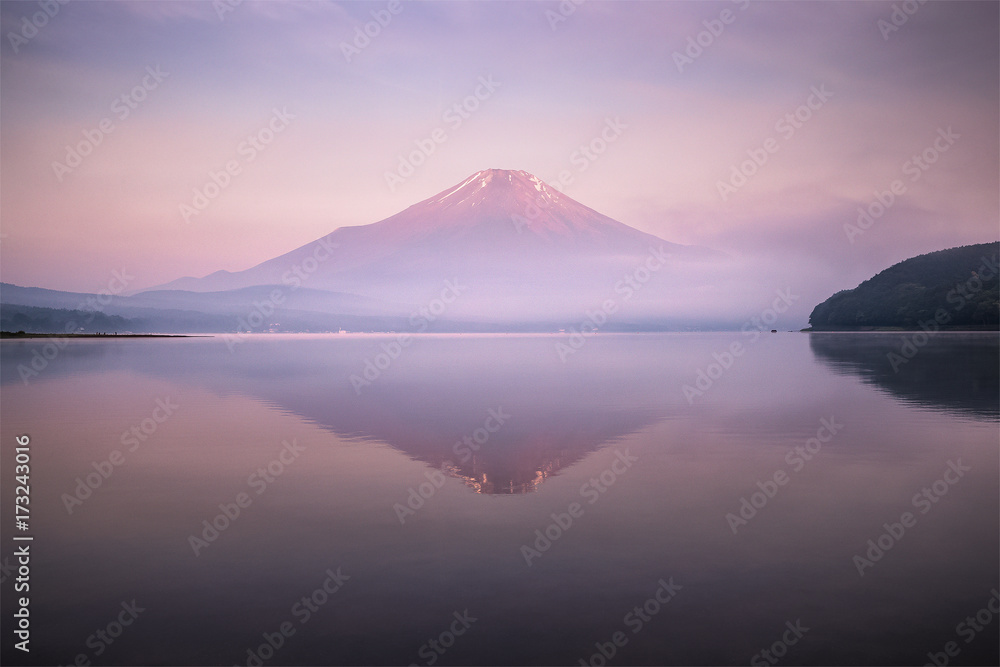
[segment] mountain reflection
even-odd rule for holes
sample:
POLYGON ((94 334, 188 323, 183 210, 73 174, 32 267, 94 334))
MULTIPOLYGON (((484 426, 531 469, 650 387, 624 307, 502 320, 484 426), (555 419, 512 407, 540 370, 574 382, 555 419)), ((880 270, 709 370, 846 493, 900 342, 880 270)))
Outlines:
POLYGON ((839 374, 857 376, 896 397, 925 407, 984 418, 997 419, 1000 414, 1000 347, 996 333, 957 333, 940 333, 927 337, 924 345, 914 345, 925 340, 922 334, 902 333, 810 333, 810 348, 817 358, 839 374))
POLYGON ((637 377, 636 363, 623 354, 600 355, 569 368, 556 357, 552 338, 507 339, 499 347, 495 338, 420 339, 377 378, 356 393, 347 379, 362 370, 365 346, 348 346, 358 352, 317 361, 308 345, 299 347, 301 354, 283 355, 285 363, 300 365, 299 380, 292 384, 250 380, 252 392, 344 437, 384 442, 410 457, 463 481, 470 489, 482 494, 519 494, 533 492, 541 483, 604 445, 639 430, 658 419, 648 397, 643 395, 641 378, 612 401, 605 388, 608 374, 637 377), (304 373, 300 370, 319 363, 327 372, 304 373))
MULTIPOLYGON (((237 393, 254 397, 305 419, 350 440, 382 442, 419 461, 459 479, 475 492, 485 494, 526 494, 591 452, 654 423, 664 413, 655 396, 677 391, 667 375, 649 363, 654 353, 636 354, 637 343, 622 345, 612 337, 589 340, 587 352, 562 362, 556 353, 554 337, 452 336, 416 337, 379 375, 355 391, 351 375, 362 377, 367 361, 376 358, 396 337, 306 337, 250 338, 228 351, 220 338, 116 344, 112 346, 71 346, 39 379, 67 373, 101 373, 115 369, 149 374, 182 384, 197 384, 223 395, 237 393)), ((4 382, 18 381, 15 362, 4 367, 4 382)), ((4 345, 5 356, 12 356, 13 348, 4 345)))

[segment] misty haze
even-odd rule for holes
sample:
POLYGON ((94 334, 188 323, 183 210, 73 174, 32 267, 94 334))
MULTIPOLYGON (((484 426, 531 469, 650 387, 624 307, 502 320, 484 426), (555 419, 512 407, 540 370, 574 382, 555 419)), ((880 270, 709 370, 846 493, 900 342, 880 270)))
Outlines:
POLYGON ((0 3, 0 516, 0 661, 5 665, 583 665, 998 665, 1000 639, 1000 4, 993 2, 785 2, 725 1, 353 2, 47 0, 0 3))

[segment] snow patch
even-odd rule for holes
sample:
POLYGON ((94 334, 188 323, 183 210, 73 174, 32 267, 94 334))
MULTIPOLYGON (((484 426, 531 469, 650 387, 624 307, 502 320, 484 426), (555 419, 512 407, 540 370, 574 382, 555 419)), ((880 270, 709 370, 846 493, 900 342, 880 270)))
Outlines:
POLYGON ((434 200, 433 199, 434 203, 442 203, 445 199, 476 179, 478 175, 483 172, 479 172, 449 191, 441 195, 441 196, 434 200))

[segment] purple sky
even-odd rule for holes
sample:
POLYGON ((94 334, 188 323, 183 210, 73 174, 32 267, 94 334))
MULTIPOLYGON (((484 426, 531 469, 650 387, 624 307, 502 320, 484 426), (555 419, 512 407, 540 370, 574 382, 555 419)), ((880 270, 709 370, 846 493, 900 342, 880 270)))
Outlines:
POLYGON ((131 277, 130 290, 222 269, 242 270, 345 226, 376 222, 485 168, 524 169, 553 184, 568 175, 563 192, 600 212, 671 241, 711 246, 803 276, 821 299, 915 253, 998 239, 999 5, 994 2, 905 3, 913 15, 894 14, 892 2, 585 2, 564 17, 557 2, 319 3, 246 2, 220 15, 210 2, 68 2, 49 19, 36 1, 1 3, 0 86, 0 277, 5 282, 75 291, 100 292, 123 268, 131 277), (898 195, 880 218, 850 241, 844 228, 896 181, 898 195), (229 162, 235 174, 202 211, 181 213, 229 162), (767 158, 740 187, 721 196, 719 187, 750 152, 767 158), (435 149, 412 173, 389 184, 386 177, 420 142, 435 149), (373 12, 385 22, 365 47, 345 56, 343 48, 367 22, 376 33, 373 12), (93 149, 75 166, 67 165, 66 145, 93 149), (678 57, 699 35, 705 47, 678 67, 678 57), (587 157, 579 148, 589 143, 604 152, 587 157), (932 165, 911 162, 926 151, 932 165), (41 28, 25 27, 34 15, 41 28), (261 134, 257 148, 246 139, 261 134))

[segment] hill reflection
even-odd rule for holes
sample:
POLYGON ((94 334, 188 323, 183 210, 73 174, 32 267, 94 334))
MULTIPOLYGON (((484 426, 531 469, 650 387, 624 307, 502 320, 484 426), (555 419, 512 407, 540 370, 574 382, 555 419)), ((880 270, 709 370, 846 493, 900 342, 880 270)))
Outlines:
POLYGON ((922 346, 903 347, 908 342, 912 343, 914 333, 810 333, 810 348, 817 358, 839 374, 857 376, 895 397, 924 407, 983 418, 996 419, 1000 416, 1000 348, 996 333, 936 333, 922 346))

